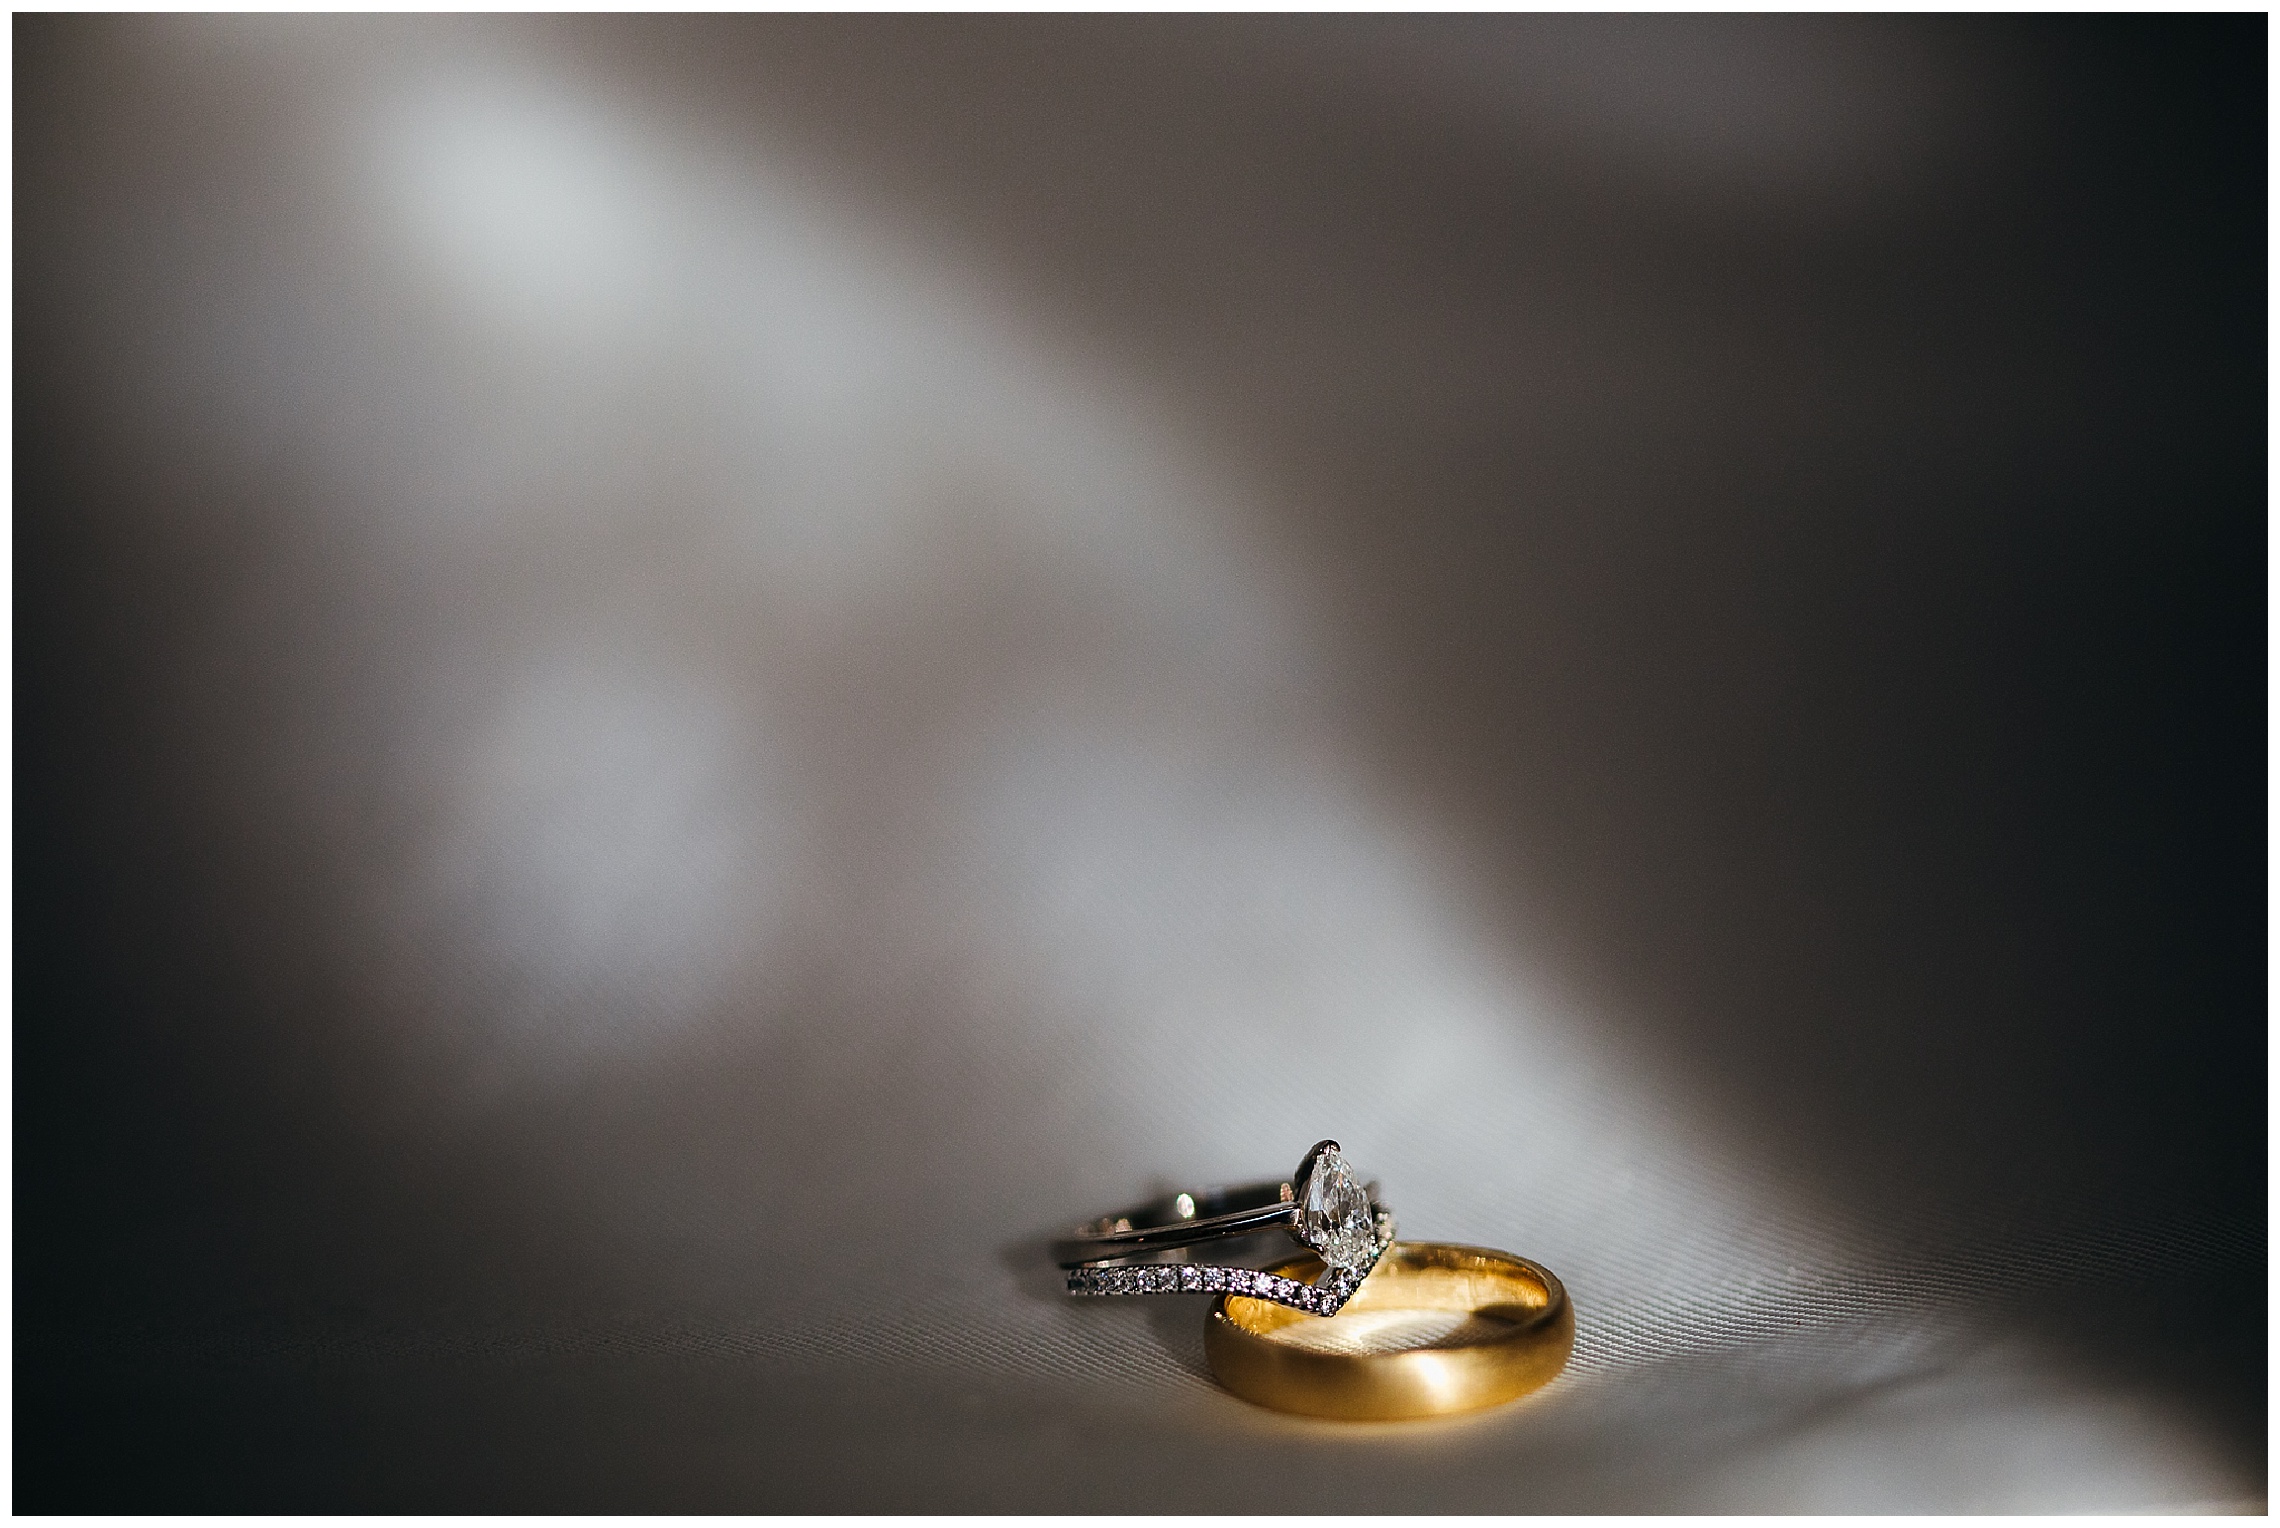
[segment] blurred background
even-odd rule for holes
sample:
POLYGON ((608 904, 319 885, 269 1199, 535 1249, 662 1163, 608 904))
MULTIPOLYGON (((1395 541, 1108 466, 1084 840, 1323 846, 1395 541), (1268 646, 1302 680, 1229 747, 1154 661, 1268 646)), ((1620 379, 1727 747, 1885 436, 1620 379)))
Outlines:
POLYGON ((2261 1510, 2265 1499, 2265 18, 35 18, 13 22, 15 99, 15 1505, 24 1510, 2261 1510), (1195 1300, 1066 1303, 1039 1239, 1159 1187, 1281 1174, 1326 1134, 1383 1183, 1408 1236, 1509 1247, 1561 1273, 1580 1310, 1575 1363, 1536 1398, 1459 1423, 1353 1428, 1255 1411, 1209 1382, 1195 1300))

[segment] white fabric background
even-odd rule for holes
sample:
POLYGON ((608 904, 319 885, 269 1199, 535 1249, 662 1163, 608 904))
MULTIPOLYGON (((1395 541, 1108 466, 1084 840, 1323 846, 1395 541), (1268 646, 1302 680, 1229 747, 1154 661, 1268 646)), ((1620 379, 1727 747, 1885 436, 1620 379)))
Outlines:
MULTIPOLYGON (((105 33, 83 85, 120 123, 60 199, 81 345, 65 383, 117 424, 121 482, 158 504, 168 469, 242 492, 183 491, 148 532, 195 607, 153 690, 174 806, 233 887, 198 915, 206 969, 228 971, 255 1067, 316 1099, 353 1157, 475 1225, 461 1267, 423 1210, 324 1242, 386 1293, 358 1312, 275 1308, 73 1339, 91 1374, 228 1374, 267 1441, 199 1484, 214 1499, 389 1506, 2021 1510, 2258 1506, 2262 1471, 2163 1392, 2100 1374, 2036 1324, 2038 1301, 2103 1285, 2119 1311, 2147 1298, 2161 1258, 2262 1259, 2260 1235, 2194 1221, 2102 1232, 2094 1206, 2017 1229, 1998 1197, 1977 1226, 1857 1203, 1697 1087, 1684 1064, 1572 981, 1456 821, 1423 807, 1361 742, 1372 655, 1270 525, 1301 489, 1196 428, 1146 371, 1043 322, 985 260, 841 186, 828 158, 527 30, 177 22, 105 33), (1341 1427, 1267 1416, 1218 1392, 1201 1371, 1199 1302, 1067 1304, 1033 1245, 1063 1223, 1165 1186, 1283 1172, 1325 1134, 1382 1182, 1408 1236, 1510 1247, 1560 1272, 1579 1309, 1574 1365, 1548 1392, 1499 1413, 1434 1427, 1341 1427), (276 1419, 344 1415, 339 1433, 276 1419)), ((1683 182, 1826 177, 1829 145, 1771 118, 1683 182)), ((1653 168, 1658 127, 1582 116, 1653 168)), ((1861 163, 1900 152, 1867 121, 1861 163)))

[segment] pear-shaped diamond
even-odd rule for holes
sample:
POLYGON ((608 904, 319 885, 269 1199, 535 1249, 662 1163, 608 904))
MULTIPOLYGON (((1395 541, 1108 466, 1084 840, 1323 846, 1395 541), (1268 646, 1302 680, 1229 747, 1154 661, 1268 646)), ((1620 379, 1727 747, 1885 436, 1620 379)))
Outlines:
POLYGON ((1301 1222, 1301 1237, 1333 1267, 1357 1268, 1367 1263, 1376 1247, 1375 1221, 1369 1202, 1337 1148, 1323 1149, 1315 1159, 1306 1183, 1301 1222))

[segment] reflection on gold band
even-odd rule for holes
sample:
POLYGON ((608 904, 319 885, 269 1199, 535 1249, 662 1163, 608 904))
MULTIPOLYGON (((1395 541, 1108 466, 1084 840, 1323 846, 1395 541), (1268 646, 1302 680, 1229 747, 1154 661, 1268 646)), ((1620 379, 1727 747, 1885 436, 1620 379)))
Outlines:
MULTIPOLYGON (((1549 1270, 1506 1253, 1452 1244, 1396 1242, 1337 1317, 1317 1317, 1266 1301, 1230 1295, 1215 1301, 1207 1322, 1206 1351, 1213 1372, 1230 1391, 1257 1404, 1300 1414, 1358 1420, 1410 1419, 1455 1414, 1500 1404, 1540 1387, 1561 1372, 1573 1346, 1574 1316, 1565 1289, 1549 1270)), ((1275 1273, 1310 1281, 1323 1271, 1319 1261, 1305 1256, 1275 1266, 1275 1273)))

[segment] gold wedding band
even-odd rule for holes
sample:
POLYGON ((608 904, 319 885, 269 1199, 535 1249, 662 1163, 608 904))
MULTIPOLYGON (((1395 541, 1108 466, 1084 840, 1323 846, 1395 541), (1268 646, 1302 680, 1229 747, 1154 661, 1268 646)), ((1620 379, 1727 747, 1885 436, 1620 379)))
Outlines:
MULTIPOLYGON (((1450 1244, 1395 1242, 1337 1316, 1319 1317, 1260 1299, 1226 1294, 1214 1303, 1206 1329, 1206 1356, 1218 1380, 1237 1396, 1274 1409, 1314 1416, 1359 1420, 1413 1419, 1460 1413, 1497 1405, 1540 1387, 1562 1371, 1573 1346, 1574 1313, 1560 1280, 1537 1264, 1502 1252, 1450 1244)), ((1278 1265, 1273 1273, 1310 1281, 1323 1265, 1304 1256, 1278 1265)))

